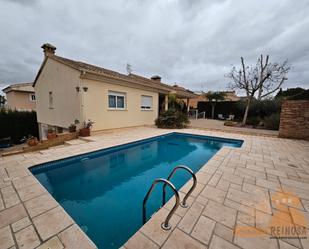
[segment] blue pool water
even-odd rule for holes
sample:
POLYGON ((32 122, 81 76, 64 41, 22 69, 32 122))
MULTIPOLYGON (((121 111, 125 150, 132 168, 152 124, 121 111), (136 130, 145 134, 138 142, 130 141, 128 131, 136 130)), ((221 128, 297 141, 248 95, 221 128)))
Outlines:
MULTIPOLYGON (((142 225, 142 201, 151 184, 155 178, 166 178, 174 167, 180 164, 186 165, 196 172, 223 146, 240 147, 243 141, 175 133, 170 134, 115 147, 36 166, 31 169, 32 173, 73 218, 99 248, 105 248, 109 249, 118 248, 126 242, 142 225)), ((158 186, 150 197, 147 206, 147 213, 148 217, 159 208, 162 201, 162 187, 158 186)), ((188 173, 179 171, 174 175, 172 182, 178 190, 189 178, 188 173)), ((168 193, 169 199, 172 193, 168 193)))

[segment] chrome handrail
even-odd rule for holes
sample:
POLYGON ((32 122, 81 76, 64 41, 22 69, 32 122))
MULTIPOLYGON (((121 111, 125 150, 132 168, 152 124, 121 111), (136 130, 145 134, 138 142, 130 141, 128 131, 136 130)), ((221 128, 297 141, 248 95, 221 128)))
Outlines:
POLYGON ((143 224, 145 224, 147 219, 146 216, 146 204, 148 199, 156 184, 161 182, 164 183, 164 186, 168 185, 173 191, 176 198, 176 200, 175 204, 172 209, 167 216, 165 220, 161 225, 161 227, 165 230, 169 230, 171 229, 171 225, 169 224, 169 220, 170 220, 172 216, 175 212, 179 205, 179 196, 178 192, 174 186, 171 182, 167 180, 162 178, 157 178, 159 179, 155 179, 148 191, 143 201, 143 224))
MULTIPOLYGON (((193 171, 188 167, 183 165, 178 165, 180 166, 175 167, 170 174, 167 179, 169 182, 171 178, 178 169, 183 169, 189 172, 191 175, 193 179, 193 184, 192 186, 185 196, 183 200, 180 204, 180 206, 184 208, 188 207, 188 205, 186 203, 187 198, 188 198, 195 188, 197 184, 197 180, 195 175, 193 171)), ((166 201, 166 184, 164 184, 163 189, 163 205, 165 205, 166 201)))

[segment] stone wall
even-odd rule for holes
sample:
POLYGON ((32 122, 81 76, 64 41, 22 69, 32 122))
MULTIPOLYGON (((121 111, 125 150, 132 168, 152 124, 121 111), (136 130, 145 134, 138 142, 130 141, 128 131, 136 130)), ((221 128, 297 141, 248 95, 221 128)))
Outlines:
POLYGON ((302 139, 309 140, 309 100, 284 100, 282 106, 280 121, 279 137, 289 138, 302 139))

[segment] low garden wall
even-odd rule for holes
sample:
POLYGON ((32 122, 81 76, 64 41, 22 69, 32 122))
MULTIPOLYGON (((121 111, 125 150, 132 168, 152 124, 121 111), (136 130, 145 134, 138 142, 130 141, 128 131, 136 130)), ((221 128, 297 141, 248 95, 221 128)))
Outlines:
POLYGON ((302 139, 309 140, 309 100, 285 100, 282 104, 279 133, 279 137, 288 138, 302 139))

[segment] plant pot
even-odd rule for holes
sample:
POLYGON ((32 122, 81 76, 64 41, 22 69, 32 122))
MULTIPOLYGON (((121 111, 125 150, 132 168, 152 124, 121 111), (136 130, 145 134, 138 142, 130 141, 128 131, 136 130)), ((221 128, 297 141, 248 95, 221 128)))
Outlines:
POLYGON ((85 137, 90 136, 90 129, 88 128, 83 128, 79 130, 79 134, 81 137, 85 137))
POLYGON ((57 134, 55 133, 49 133, 48 132, 47 137, 48 140, 53 139, 57 137, 57 134))
POLYGON ((76 132, 76 126, 70 126, 69 128, 69 132, 72 133, 76 132))
POLYGON ((37 138, 32 138, 27 140, 27 144, 30 146, 36 146, 39 142, 37 138))

